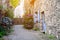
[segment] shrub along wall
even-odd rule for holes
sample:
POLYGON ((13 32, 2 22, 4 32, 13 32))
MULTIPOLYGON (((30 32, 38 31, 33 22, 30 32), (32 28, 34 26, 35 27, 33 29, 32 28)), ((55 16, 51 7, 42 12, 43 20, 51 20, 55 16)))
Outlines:
MULTIPOLYGON (((8 30, 7 31, 7 27, 1 24, 3 23, 0 21, 0 38, 4 36, 5 34, 6 36, 9 31, 10 33, 10 29, 8 30)), ((10 18, 12 19, 13 17, 13 11, 10 9, 6 9, 4 10, 2 5, 0 5, 0 10, 2 10, 2 14, 5 15, 4 12, 8 12, 5 14, 10 18)), ((1 20, 1 19, 0 18, 0 20, 1 20)))
POLYGON ((24 20, 24 27, 28 29, 32 29, 34 24, 33 19, 33 15, 31 14, 25 14, 23 18, 24 20))

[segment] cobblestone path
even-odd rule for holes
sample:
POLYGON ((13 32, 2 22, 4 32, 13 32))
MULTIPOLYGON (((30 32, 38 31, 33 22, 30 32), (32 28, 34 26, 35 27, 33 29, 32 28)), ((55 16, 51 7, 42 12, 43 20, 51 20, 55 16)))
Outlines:
POLYGON ((10 35, 8 36, 8 40, 47 40, 45 36, 45 35, 38 31, 36 31, 24 29, 22 25, 14 25, 13 30, 15 31, 10 35))

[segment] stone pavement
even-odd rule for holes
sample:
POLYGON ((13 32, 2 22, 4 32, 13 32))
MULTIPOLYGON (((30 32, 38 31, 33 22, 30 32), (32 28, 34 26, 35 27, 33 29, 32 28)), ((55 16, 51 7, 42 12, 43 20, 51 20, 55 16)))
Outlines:
POLYGON ((14 32, 12 33, 10 33, 12 34, 8 36, 8 40, 49 40, 45 37, 46 36, 38 31, 28 30, 23 28, 23 25, 14 25, 13 28, 14 32))

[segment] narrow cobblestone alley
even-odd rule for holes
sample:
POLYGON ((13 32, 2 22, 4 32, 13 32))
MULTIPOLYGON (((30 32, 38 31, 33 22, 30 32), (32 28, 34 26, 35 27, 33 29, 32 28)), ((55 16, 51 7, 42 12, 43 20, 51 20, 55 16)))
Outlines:
POLYGON ((36 31, 24 29, 22 25, 14 25, 13 30, 15 31, 13 32, 12 33, 12 34, 8 36, 8 40, 45 40, 46 39, 47 40, 46 36, 38 31, 36 31))

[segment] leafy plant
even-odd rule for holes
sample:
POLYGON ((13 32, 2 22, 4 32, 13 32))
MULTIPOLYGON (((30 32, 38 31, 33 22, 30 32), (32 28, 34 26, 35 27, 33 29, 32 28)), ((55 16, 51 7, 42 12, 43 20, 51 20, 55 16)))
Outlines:
POLYGON ((50 40, 55 40, 56 38, 54 35, 50 34, 51 35, 47 35, 49 39, 50 40))
POLYGON ((8 8, 7 10, 6 8, 7 14, 6 14, 9 18, 13 19, 14 16, 13 11, 12 9, 8 8))
POLYGON ((5 40, 2 38, 0 38, 0 40, 5 40))
POLYGON ((0 37, 4 36, 6 33, 5 29, 0 25, 0 37))
POLYGON ((24 20, 24 27, 28 29, 32 29, 34 24, 33 19, 33 15, 31 14, 25 14, 23 18, 24 20))
POLYGON ((10 0, 10 3, 15 9, 16 5, 17 7, 20 1, 18 0, 10 0))
POLYGON ((39 28, 38 27, 34 27, 33 30, 35 31, 39 31, 39 28))
POLYGON ((4 8, 2 7, 4 6, 0 5, 0 9, 4 8))

